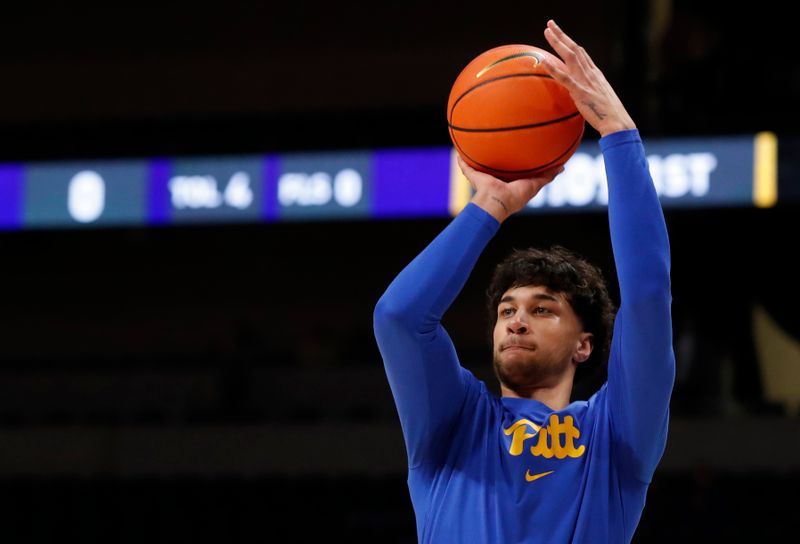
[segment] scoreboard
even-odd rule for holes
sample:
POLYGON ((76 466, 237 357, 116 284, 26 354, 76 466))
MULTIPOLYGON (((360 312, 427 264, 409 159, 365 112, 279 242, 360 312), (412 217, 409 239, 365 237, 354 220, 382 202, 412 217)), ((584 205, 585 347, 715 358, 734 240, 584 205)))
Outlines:
MULTIPOLYGON (((457 167, 453 148, 436 147, 269 154, 16 163, 0 164, 0 229, 12 229, 166 225, 216 223, 443 217, 457 213, 469 201, 471 188, 457 167)), ((645 143, 651 174, 664 207, 696 208, 728 206, 770 207, 777 202, 777 140, 772 133, 743 136, 649 140, 645 143)), ((585 141, 565 166, 565 171, 534 198, 523 213, 601 211, 607 204, 607 189, 603 160, 596 141, 585 141)))

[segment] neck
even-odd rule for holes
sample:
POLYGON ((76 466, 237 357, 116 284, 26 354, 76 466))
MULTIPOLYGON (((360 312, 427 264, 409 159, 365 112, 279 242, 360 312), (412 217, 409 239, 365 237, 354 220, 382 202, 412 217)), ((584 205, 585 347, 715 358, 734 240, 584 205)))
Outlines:
POLYGON ((528 388, 519 388, 511 389, 501 382, 500 385, 502 397, 522 398, 539 401, 552 409, 557 411, 566 408, 569 404, 571 394, 573 385, 574 373, 574 368, 570 364, 570 370, 555 378, 553 382, 541 385, 537 384, 528 388))

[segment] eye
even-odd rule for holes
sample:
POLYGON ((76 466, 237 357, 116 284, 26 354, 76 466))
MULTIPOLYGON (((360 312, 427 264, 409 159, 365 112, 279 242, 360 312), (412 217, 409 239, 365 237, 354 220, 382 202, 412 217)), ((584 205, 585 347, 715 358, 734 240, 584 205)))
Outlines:
POLYGON ((514 313, 514 309, 512 308, 502 308, 500 311, 500 316, 503 317, 509 317, 513 315, 514 313))
POLYGON ((541 306, 539 306, 535 308, 534 313, 539 314, 545 314, 550 313, 549 309, 546 309, 548 308, 541 306))

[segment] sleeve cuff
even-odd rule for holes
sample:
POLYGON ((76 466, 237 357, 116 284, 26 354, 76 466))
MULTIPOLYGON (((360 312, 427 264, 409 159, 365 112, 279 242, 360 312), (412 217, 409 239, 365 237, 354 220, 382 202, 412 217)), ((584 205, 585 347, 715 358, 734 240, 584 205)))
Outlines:
POLYGON ((629 143, 641 143, 642 141, 638 129, 634 128, 634 129, 623 130, 609 134, 601 138, 599 142, 602 151, 605 151, 610 148, 629 143))
POLYGON ((474 219, 486 230, 493 236, 498 230, 500 226, 499 221, 486 211, 470 201, 461 213, 469 216, 474 219))

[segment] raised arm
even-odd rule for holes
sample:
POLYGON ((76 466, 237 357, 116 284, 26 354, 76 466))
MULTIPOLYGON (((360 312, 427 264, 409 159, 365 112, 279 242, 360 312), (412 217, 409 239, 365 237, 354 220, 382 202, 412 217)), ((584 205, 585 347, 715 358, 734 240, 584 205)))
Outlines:
POLYGON ((374 312, 374 332, 398 411, 411 467, 416 466, 430 455, 439 438, 455 418, 463 403, 466 391, 462 373, 452 342, 440 322, 444 313, 461 290, 481 252, 499 227, 499 223, 475 205, 469 205, 395 278, 378 302, 374 312))
POLYGON ((492 177, 474 171, 460 161, 476 192, 470 204, 397 276, 380 299, 374 311, 374 330, 400 418, 411 467, 416 466, 434 452, 442 436, 460 411, 466 395, 466 376, 459 364, 451 341, 440 322, 443 315, 462 288, 483 249, 505 219, 520 209, 562 169, 551 171, 537 178, 504 183, 492 177))
POLYGON ((600 133, 609 187, 609 219, 611 236, 621 295, 621 304, 616 318, 609 362, 608 398, 613 430, 620 446, 615 453, 621 466, 641 482, 648 483, 664 450, 675 365, 672 343, 669 241, 662 210, 650 175, 641 140, 632 120, 604 76, 586 52, 550 21, 544 35, 562 59, 545 62, 552 76, 567 87, 585 119, 600 133))

